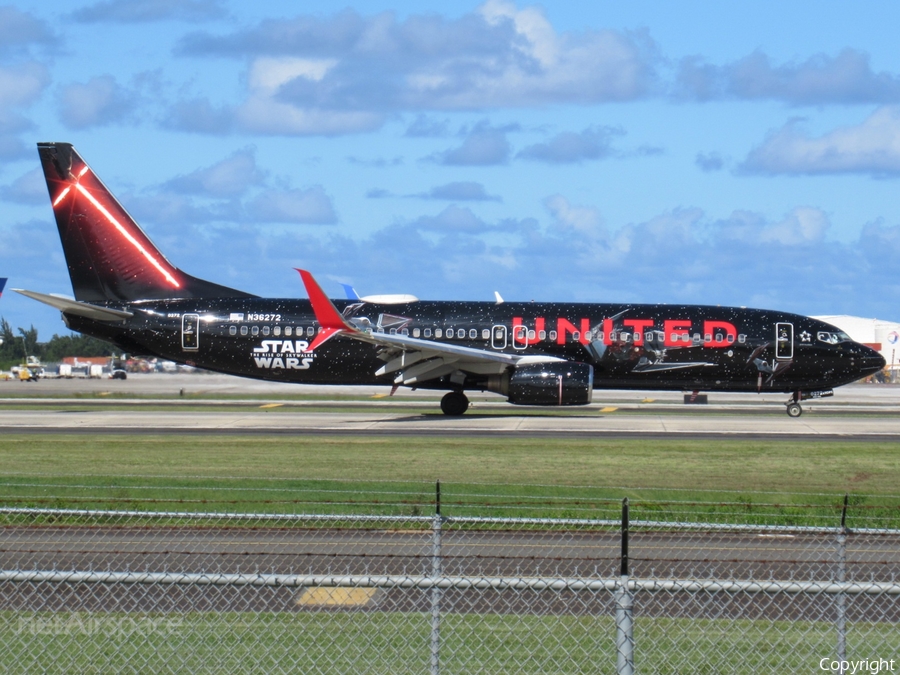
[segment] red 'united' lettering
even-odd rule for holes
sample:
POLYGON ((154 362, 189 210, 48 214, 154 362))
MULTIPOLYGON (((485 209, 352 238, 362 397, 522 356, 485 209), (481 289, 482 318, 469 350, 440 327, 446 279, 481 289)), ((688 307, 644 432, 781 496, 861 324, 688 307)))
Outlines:
POLYGON ((710 347, 721 348, 726 347, 734 343, 737 335, 737 330, 735 326, 729 322, 708 320, 704 322, 704 341, 708 335, 713 341, 706 341, 706 346, 710 347), (717 340, 718 335, 722 338, 717 340))
POLYGON ((690 341, 690 335, 689 331, 692 325, 690 320, 679 319, 675 320, 664 320, 664 345, 667 347, 674 347, 681 346, 690 341))
POLYGON ((611 318, 607 318, 603 320, 603 343, 608 346, 612 345, 613 322, 611 318))
POLYGON ((622 322, 627 327, 632 328, 634 343, 636 346, 640 346, 644 344, 644 330, 653 327, 654 323, 653 319, 627 319, 622 322))
POLYGON ((545 319, 542 317, 537 317, 535 320, 534 338, 528 338, 529 331, 527 329, 523 331, 516 331, 517 326, 524 326, 522 317, 513 317, 512 328, 513 339, 515 343, 528 346, 536 344, 540 341, 540 332, 545 331, 545 319))
POLYGON ((582 318, 580 321, 581 327, 580 331, 575 325, 563 317, 559 317, 557 323, 557 344, 563 345, 566 341, 566 333, 574 334, 578 332, 578 340, 583 344, 589 343, 588 335, 590 331, 590 318, 582 318))

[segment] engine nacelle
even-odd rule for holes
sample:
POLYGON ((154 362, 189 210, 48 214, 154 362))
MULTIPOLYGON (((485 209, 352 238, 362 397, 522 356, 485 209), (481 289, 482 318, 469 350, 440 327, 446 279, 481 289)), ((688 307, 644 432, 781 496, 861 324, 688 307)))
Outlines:
POLYGON ((546 362, 540 363, 524 364, 507 373, 489 378, 487 389, 508 397, 510 403, 522 405, 541 405, 546 406, 569 405, 583 405, 591 403, 593 386, 593 367, 589 364, 573 362, 546 362))

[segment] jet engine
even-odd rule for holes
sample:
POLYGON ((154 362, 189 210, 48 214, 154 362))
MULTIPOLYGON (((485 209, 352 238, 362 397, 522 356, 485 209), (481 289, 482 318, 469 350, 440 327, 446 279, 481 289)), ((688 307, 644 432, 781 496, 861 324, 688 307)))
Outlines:
POLYGON ((584 405, 591 402, 593 385, 593 368, 590 364, 558 361, 541 363, 523 364, 504 374, 489 377, 486 389, 508 397, 509 402, 514 404, 550 406, 557 405, 584 405))

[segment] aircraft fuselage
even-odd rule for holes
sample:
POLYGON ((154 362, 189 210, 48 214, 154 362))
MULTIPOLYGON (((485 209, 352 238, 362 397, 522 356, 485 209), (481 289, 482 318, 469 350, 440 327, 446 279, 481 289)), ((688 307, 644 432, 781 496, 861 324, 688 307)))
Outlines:
POLYGON ((799 417, 801 400, 829 395, 832 388, 880 370, 885 362, 875 351, 853 341, 835 327, 807 317, 774 311, 705 306, 545 303, 422 302, 410 296, 385 296, 332 302, 309 271, 298 269, 309 300, 265 299, 187 274, 170 263, 69 143, 39 143, 38 150, 75 298, 18 289, 22 294, 61 310, 69 328, 113 342, 127 353, 156 356, 220 372, 275 381, 328 384, 378 384, 447 390, 440 407, 448 415, 462 415, 468 406, 465 390, 487 390, 505 396, 510 403, 529 405, 582 405, 590 402, 594 388, 792 392, 787 414, 799 417))
MULTIPOLYGON (((836 327, 801 315, 765 310, 707 306, 549 303, 502 303, 423 301, 401 305, 377 305, 334 300, 337 310, 377 332, 400 334, 437 342, 496 352, 553 357, 593 365, 593 388, 726 391, 815 392, 852 382, 883 367, 883 360, 874 350, 849 340, 836 327)), ((330 384, 392 384, 393 376, 374 374, 386 360, 378 357, 384 348, 346 338, 333 339, 309 352, 309 347, 320 328, 309 301, 291 299, 219 298, 144 301, 110 306, 130 311, 135 316, 122 322, 99 321, 66 314, 69 328, 114 342, 129 353, 152 355, 224 373, 283 382, 330 384)), ((420 384, 424 389, 486 389, 489 374, 469 374, 463 382, 442 378, 420 384)))

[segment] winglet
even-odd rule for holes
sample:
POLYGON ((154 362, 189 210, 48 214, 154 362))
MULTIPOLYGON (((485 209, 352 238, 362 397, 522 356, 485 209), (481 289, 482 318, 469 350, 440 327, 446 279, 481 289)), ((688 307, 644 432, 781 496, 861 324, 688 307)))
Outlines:
POLYGON ((2 296, 2 292, 5 287, 7 280, 7 278, 0 278, 0 296, 2 296))
POLYGON ((360 297, 351 284, 341 284, 345 291, 346 298, 349 300, 360 301, 360 297))
POLYGON ((331 338, 343 332, 357 332, 354 328, 345 322, 341 315, 313 277, 308 271, 295 268, 300 274, 310 300, 314 314, 320 326, 320 330, 311 344, 308 348, 310 352, 331 338))

